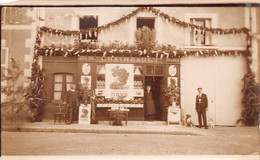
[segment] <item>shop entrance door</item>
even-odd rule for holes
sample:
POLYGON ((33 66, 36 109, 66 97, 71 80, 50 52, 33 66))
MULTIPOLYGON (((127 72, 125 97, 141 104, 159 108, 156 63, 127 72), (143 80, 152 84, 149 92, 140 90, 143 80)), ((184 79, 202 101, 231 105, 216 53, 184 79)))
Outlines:
MULTIPOLYGON (((163 104, 161 100, 161 90, 163 79, 163 77, 161 76, 146 76, 145 79, 145 86, 144 90, 146 93, 146 87, 147 85, 151 85, 151 90, 153 95, 153 99, 155 104, 156 112, 154 119, 155 120, 161 120, 163 119, 162 114, 163 116, 163 104)), ((147 113, 146 106, 144 106, 144 111, 145 120, 148 120, 148 117, 146 113, 147 113)))

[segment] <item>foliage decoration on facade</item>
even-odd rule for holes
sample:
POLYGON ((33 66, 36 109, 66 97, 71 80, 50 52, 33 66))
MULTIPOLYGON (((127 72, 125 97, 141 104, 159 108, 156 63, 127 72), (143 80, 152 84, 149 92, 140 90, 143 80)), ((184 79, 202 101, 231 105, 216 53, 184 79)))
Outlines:
MULTIPOLYGON (((31 121, 33 122, 37 121, 41 121, 44 103, 44 82, 45 76, 42 71, 39 64, 38 63, 38 58, 39 54, 34 54, 34 55, 31 72, 31 80, 28 91, 27 92, 25 96, 26 98, 29 102, 29 110, 28 115, 31 121)), ((41 35, 38 33, 36 37, 35 50, 35 52, 36 53, 37 49, 39 48, 40 40, 39 41, 41 35)))
POLYGON ((255 75, 252 70, 251 66, 252 62, 252 38, 249 34, 247 37, 247 51, 249 54, 250 55, 246 57, 247 63, 247 72, 244 76, 243 81, 244 81, 244 85, 242 90, 243 94, 242 103, 244 107, 244 108, 241 114, 241 118, 237 120, 239 121, 237 122, 241 121, 247 125, 258 125, 259 121, 260 105, 260 83, 257 83, 255 79, 255 75))
POLYGON ((72 46, 68 48, 66 47, 51 45, 53 46, 40 48, 35 51, 37 55, 48 56, 62 56, 66 57, 77 56, 96 56, 111 57, 115 56, 121 57, 119 56, 126 57, 142 57, 153 58, 151 57, 163 59, 164 58, 180 58, 188 56, 200 56, 204 57, 213 56, 239 56, 237 55, 249 56, 249 52, 242 50, 229 50, 207 49, 191 50, 185 49, 178 49, 177 50, 175 46, 168 45, 168 46, 163 45, 161 46, 157 46, 153 49, 152 50, 140 49, 136 46, 122 45, 122 47, 120 47, 120 43, 117 47, 112 47, 116 45, 112 44, 110 45, 106 45, 93 49, 83 48, 83 46, 76 48, 72 47, 72 46))
POLYGON ((196 30, 214 33, 219 34, 234 34, 243 33, 248 34, 249 30, 246 28, 235 28, 227 29, 217 28, 213 28, 205 27, 193 24, 183 21, 180 20, 165 13, 164 13, 158 9, 156 9, 152 7, 140 7, 125 16, 124 16, 119 19, 104 25, 93 28, 84 29, 76 31, 68 30, 55 29, 43 26, 40 30, 43 32, 46 32, 54 34, 65 35, 78 35, 85 34, 91 32, 97 33, 101 31, 102 30, 108 29, 112 27, 116 26, 127 21, 131 18, 138 14, 139 12, 143 12, 146 11, 154 14, 161 17, 166 20, 167 23, 170 23, 175 24, 179 26, 187 28, 187 27, 192 30, 194 29, 196 30))

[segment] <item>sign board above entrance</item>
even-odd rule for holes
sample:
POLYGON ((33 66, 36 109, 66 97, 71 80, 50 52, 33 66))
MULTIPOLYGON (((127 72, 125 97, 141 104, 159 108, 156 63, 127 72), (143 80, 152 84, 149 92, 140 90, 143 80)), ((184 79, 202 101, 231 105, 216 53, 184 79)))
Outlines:
POLYGON ((161 64, 166 63, 178 63, 181 61, 178 59, 164 59, 156 58, 138 57, 104 57, 86 56, 80 56, 79 58, 78 56, 78 61, 81 62, 102 62, 123 63, 157 63, 161 64))

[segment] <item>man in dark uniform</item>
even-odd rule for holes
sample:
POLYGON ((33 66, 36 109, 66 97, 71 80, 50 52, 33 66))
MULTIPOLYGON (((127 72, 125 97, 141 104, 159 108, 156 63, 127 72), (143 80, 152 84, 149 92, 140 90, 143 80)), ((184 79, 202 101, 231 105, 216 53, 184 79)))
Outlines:
POLYGON ((73 120, 77 120, 78 114, 78 108, 79 104, 78 99, 78 94, 76 90, 75 92, 75 86, 73 83, 71 86, 71 90, 67 91, 66 96, 66 101, 69 106, 68 113, 68 123, 71 124, 73 120))
POLYGON ((207 123, 206 112, 208 108, 208 102, 207 95, 203 93, 202 92, 202 88, 199 88, 197 89, 199 94, 196 97, 196 110, 198 115, 199 127, 200 129, 202 126, 201 117, 202 115, 203 121, 204 126, 207 130, 208 126, 207 128, 207 123))

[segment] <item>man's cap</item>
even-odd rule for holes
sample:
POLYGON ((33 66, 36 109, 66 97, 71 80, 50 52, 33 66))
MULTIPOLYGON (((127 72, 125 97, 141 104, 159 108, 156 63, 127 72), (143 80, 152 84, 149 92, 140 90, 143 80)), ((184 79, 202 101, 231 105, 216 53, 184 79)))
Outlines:
POLYGON ((200 86, 197 90, 201 89, 202 91, 202 88, 200 86))

